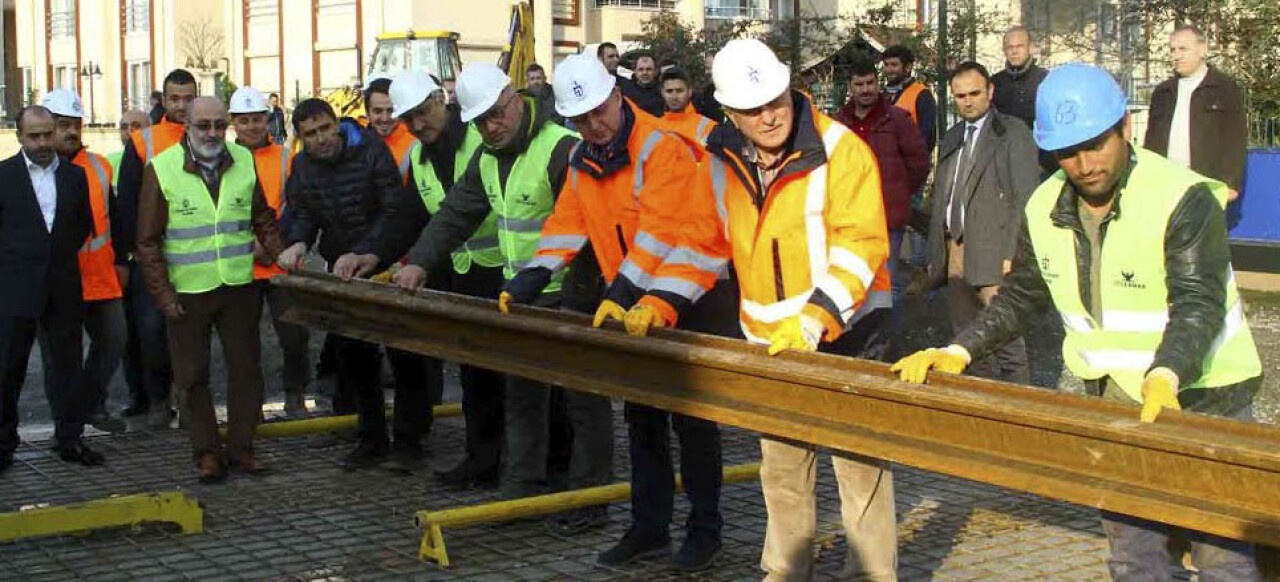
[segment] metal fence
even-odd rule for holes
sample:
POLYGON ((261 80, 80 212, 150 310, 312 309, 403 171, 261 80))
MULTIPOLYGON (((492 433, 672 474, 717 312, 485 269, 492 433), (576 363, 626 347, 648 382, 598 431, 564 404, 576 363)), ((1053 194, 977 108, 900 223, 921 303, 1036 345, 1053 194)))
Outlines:
POLYGON ((675 0, 595 0, 595 6, 600 7, 617 7, 634 8, 657 9, 674 9, 676 4, 675 0))
POLYGON ((1249 145, 1253 147, 1273 147, 1280 146, 1280 117, 1266 117, 1254 116, 1250 121, 1250 134, 1249 145))

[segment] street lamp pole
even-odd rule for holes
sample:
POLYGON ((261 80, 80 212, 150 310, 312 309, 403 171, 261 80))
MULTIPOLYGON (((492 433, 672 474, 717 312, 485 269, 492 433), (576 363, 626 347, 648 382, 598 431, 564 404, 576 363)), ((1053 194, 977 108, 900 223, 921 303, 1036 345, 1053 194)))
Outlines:
POLYGON ((96 121, 95 116, 94 91, 94 81, 102 77, 102 71, 97 63, 90 61, 80 70, 80 76, 88 79, 89 83, 89 124, 93 125, 96 121))

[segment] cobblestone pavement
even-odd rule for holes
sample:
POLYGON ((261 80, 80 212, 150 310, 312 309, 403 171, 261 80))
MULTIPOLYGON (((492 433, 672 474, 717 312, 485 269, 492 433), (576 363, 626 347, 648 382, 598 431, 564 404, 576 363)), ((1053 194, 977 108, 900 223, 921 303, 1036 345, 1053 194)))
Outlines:
MULTIPOLYGON (((257 477, 235 477, 223 485, 200 485, 195 480, 184 436, 176 430, 91 437, 108 458, 106 467, 87 468, 60 463, 48 454, 45 441, 22 445, 15 468, 0 478, 0 512, 38 503, 60 504, 130 493, 181 490, 199 499, 205 508, 205 534, 185 535, 160 525, 0 544, 0 579, 29 581, 82 580, 421 580, 755 580, 766 514, 757 484, 729 485, 724 489, 725 551, 714 570, 697 576, 681 575, 658 560, 613 570, 595 565, 595 555, 621 536, 627 523, 626 504, 613 505, 609 527, 572 538, 553 534, 538 520, 444 530, 454 568, 447 571, 415 559, 420 533, 412 524, 413 511, 481 503, 495 498, 494 492, 443 489, 424 470, 407 477, 382 470, 348 473, 337 467, 340 447, 312 448, 305 437, 261 441, 259 452, 270 471, 257 477)), ((902 580, 1095 580, 1105 578, 1105 546, 1094 510, 908 468, 896 469, 902 580)), ((816 580, 836 580, 844 557, 834 479, 825 463, 820 484, 820 552, 816 580)), ((431 437, 433 466, 448 467, 461 455, 461 420, 443 419, 431 437)), ((726 430, 726 464, 747 463, 759 458, 755 437, 743 431, 726 430)), ((617 475, 627 475, 623 421, 617 414, 617 475)), ((677 524, 688 509, 682 502, 677 507, 677 524)))

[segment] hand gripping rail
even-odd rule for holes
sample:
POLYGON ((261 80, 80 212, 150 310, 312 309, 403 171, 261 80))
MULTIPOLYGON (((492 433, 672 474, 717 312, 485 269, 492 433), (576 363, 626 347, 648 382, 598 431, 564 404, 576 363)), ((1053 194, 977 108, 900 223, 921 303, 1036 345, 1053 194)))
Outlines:
POLYGON ((501 315, 493 302, 427 290, 412 295, 390 286, 366 282, 344 283, 327 275, 299 274, 272 279, 292 297, 288 320, 345 335, 598 394, 615 397, 765 433, 1242 540, 1280 547, 1280 428, 1166 410, 1155 425, 1140 425, 1136 408, 1100 400, 967 377, 935 374, 927 387, 897 382, 884 364, 821 354, 785 354, 770 359, 760 345, 662 329, 647 338, 631 337, 614 329, 592 329, 586 316, 517 306, 512 315, 501 315))

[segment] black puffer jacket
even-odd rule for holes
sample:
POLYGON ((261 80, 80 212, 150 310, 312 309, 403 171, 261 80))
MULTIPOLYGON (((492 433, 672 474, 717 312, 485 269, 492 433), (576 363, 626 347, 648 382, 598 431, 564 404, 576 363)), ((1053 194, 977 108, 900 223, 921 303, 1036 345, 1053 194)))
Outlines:
MULTIPOLYGON (((1169 219, 1164 240, 1164 254, 1169 320, 1152 366, 1170 368, 1186 386, 1200 377, 1204 360, 1223 325, 1225 314, 1225 290, 1230 270, 1225 221, 1221 206, 1207 187, 1197 184, 1181 195, 1181 200, 1169 219)), ((997 296, 972 324, 958 335, 954 342, 968 350, 975 361, 984 358, 1009 341, 1023 334, 1028 326, 1040 320, 1038 314, 1055 308, 1024 220, 1010 274, 1004 279, 997 296)), ((1077 270, 1082 304, 1091 305, 1091 248, 1077 211, 1077 195, 1069 182, 1063 189, 1050 216, 1055 227, 1070 229, 1075 233, 1077 270)), ((1102 236, 1105 245, 1106 223, 1122 220, 1146 220, 1150 218, 1124 213, 1123 195, 1118 195, 1111 213, 1104 221, 1102 236)), ((1235 398, 1229 390, 1207 391, 1220 398, 1235 398)), ((1126 181, 1137 166, 1131 166, 1126 181)))
POLYGON ((321 233, 318 252, 330 264, 345 252, 376 253, 385 229, 399 208, 399 203, 406 190, 391 152, 385 144, 349 120, 343 120, 341 124, 346 140, 340 153, 333 160, 322 160, 301 152, 292 160, 292 172, 286 186, 287 210, 285 220, 288 226, 286 236, 288 245, 303 241, 310 247, 321 233))

